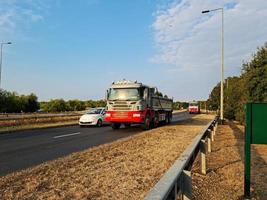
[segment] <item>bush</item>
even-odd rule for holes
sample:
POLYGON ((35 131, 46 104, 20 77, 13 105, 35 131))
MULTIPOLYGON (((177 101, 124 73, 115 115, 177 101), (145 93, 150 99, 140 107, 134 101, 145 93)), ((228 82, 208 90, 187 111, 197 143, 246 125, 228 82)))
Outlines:
POLYGON ((0 112, 3 113, 9 113, 28 112, 34 112, 38 110, 39 109, 39 105, 37 96, 34 94, 33 93, 29 95, 18 95, 17 93, 13 92, 9 92, 4 90, 0 90, 0 112))

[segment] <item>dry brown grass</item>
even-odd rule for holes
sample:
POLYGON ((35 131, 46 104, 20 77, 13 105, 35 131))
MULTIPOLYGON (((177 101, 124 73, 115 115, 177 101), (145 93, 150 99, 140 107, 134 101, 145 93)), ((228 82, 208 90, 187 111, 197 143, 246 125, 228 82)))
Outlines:
POLYGON ((140 134, 108 144, 103 145, 81 152, 75 153, 63 158, 45 163, 36 167, 8 175, 4 177, 0 178, 0 199, 117 199, 142 199, 146 194, 156 183, 164 173, 173 163, 180 154, 192 140, 205 126, 215 116, 207 115, 199 115, 194 118, 178 124, 163 127, 144 132, 140 134))
MULTIPOLYGON (((243 160, 244 162, 244 127, 233 122, 228 122, 227 124, 219 127, 213 145, 212 153, 208 155, 208 173, 205 177, 198 173, 198 161, 194 166, 193 180, 194 190, 194 198, 198 200, 207 199, 215 200, 220 199, 227 200, 234 199, 232 200, 243 199, 244 167, 243 160)), ((267 145, 257 145, 252 148, 252 188, 252 199, 266 199, 267 195, 267 145)))

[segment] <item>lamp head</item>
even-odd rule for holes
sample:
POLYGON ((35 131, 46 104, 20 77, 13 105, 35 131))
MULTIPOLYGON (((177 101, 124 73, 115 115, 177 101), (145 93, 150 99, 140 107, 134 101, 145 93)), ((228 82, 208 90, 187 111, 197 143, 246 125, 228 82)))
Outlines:
POLYGON ((210 12, 210 10, 204 10, 203 12, 202 10, 202 14, 210 12))

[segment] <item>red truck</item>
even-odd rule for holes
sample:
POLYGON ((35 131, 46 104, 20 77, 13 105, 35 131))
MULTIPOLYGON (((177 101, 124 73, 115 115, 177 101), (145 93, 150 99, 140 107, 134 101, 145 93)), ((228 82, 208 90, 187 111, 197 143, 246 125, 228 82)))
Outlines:
POLYGON ((113 82, 111 86, 107 91, 107 108, 105 118, 106 121, 110 122, 113 129, 118 129, 123 124, 126 126, 131 126, 131 124, 140 124, 145 131, 153 127, 157 127, 160 122, 169 124, 172 118, 173 104, 173 100, 165 96, 166 97, 159 96, 159 93, 155 87, 150 87, 136 81, 131 81, 123 80, 121 81, 113 82))
POLYGON ((189 107, 188 108, 189 114, 195 113, 196 114, 200 114, 200 103, 196 101, 192 101, 194 102, 189 102, 189 107))

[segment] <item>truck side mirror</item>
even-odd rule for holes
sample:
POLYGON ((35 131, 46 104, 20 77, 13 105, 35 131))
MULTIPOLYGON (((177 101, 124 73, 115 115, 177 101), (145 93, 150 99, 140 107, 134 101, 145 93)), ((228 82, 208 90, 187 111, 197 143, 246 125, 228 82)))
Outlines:
POLYGON ((146 100, 148 97, 148 88, 145 88, 144 91, 144 99, 146 100))

